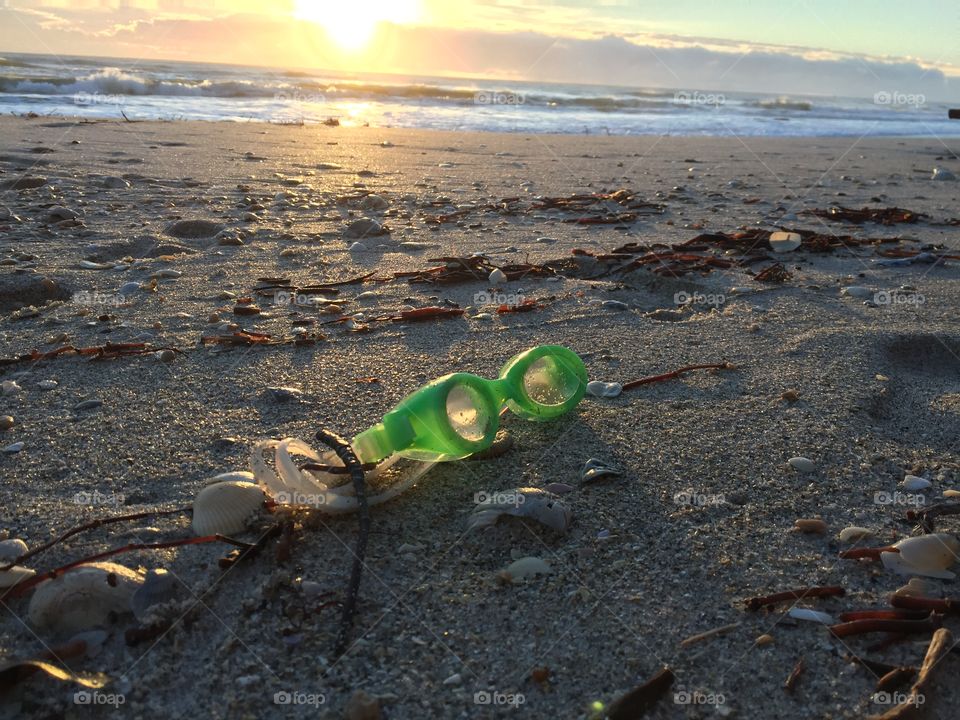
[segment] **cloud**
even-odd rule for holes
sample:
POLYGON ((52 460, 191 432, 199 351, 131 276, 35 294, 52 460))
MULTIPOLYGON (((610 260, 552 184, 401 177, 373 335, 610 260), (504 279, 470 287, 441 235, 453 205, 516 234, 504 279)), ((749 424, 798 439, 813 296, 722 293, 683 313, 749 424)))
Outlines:
MULTIPOLYGON (((707 38, 644 35, 584 37, 555 36, 545 32, 462 29, 381 24, 369 49, 360 56, 343 55, 317 25, 281 16, 235 14, 224 17, 155 17, 134 8, 109 14, 107 23, 73 22, 75 15, 59 10, 25 12, 0 9, 0 47, 22 51, 180 59, 241 64, 304 67, 411 74, 498 77, 505 79, 721 91, 854 96, 868 97, 880 91, 922 94, 931 100, 956 98, 960 93, 960 79, 911 59, 890 59, 844 54, 810 48, 742 44, 707 38)), ((166 3, 165 10, 175 10, 180 4, 166 3)))

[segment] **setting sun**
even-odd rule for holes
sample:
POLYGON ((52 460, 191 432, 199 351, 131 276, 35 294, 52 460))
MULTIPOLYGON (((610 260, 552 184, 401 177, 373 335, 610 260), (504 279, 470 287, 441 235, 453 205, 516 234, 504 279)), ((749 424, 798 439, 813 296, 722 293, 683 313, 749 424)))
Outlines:
POLYGON ((378 24, 382 22, 409 23, 417 21, 420 17, 421 5, 420 0, 348 0, 344 2, 331 3, 324 0, 296 0, 295 16, 322 25, 332 40, 345 50, 356 51, 363 49, 370 41, 378 24))

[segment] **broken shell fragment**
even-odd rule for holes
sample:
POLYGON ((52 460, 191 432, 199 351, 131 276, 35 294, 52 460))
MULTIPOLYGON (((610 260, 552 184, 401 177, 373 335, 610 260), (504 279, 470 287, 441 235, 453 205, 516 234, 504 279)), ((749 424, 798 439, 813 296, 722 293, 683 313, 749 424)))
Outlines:
POLYGON ((797 471, 803 473, 811 473, 816 469, 816 465, 810 459, 800 456, 799 456, 788 459, 788 464, 797 471))
POLYGON ((569 509, 544 491, 536 488, 516 488, 487 495, 476 507, 468 520, 468 532, 494 525, 502 515, 507 515, 532 519, 558 532, 563 532, 569 527, 572 517, 569 509))
POLYGON ((794 619, 825 624, 834 624, 835 620, 832 616, 826 613, 804 608, 791 608, 787 613, 788 616, 794 619))
POLYGON ((927 489, 932 486, 932 482, 925 478, 908 474, 905 477, 901 484, 904 489, 909 492, 914 492, 927 489))
POLYGON ((241 481, 227 481, 206 486, 200 491, 193 505, 193 515, 192 526, 195 533, 199 536, 218 534, 229 534, 243 531, 249 521, 263 506, 266 500, 266 496, 262 489, 254 483, 241 481))
POLYGON ((610 398, 619 396, 623 389, 621 384, 616 382, 607 383, 602 381, 589 381, 586 387, 586 393, 595 397, 610 398))
POLYGON ((150 611, 154 606, 167 602, 172 599, 178 586, 175 576, 165 569, 148 570, 143 583, 134 593, 131 599, 131 608, 138 621, 143 622, 149 617, 150 611))
POLYGON ((68 571, 62 575, 39 585, 30 600, 28 611, 29 619, 35 626, 52 630, 59 633, 70 634, 108 625, 116 615, 130 612, 133 595, 144 579, 141 574, 121 565, 104 562, 81 565, 68 571))
POLYGON ((505 583, 519 583, 541 574, 548 574, 552 572, 550 567, 543 559, 536 557, 524 557, 513 562, 504 569, 498 574, 498 578, 505 583))
POLYGON ((817 518, 812 518, 810 519, 796 519, 794 525, 795 529, 802 533, 809 534, 823 534, 827 531, 828 525, 824 520, 817 518))
POLYGON ((790 252, 800 247, 802 242, 801 236, 797 233, 791 232, 780 231, 771 233, 768 241, 774 252, 781 253, 790 252))
POLYGON ((853 526, 848 526, 840 531, 838 538, 842 542, 857 542, 868 538, 874 535, 873 531, 865 527, 853 526))
POLYGON ((622 475, 621 471, 607 465, 595 458, 589 458, 581 469, 581 483, 586 484, 596 482, 606 477, 618 476, 622 475))
POLYGON ((8 570, 0 572, 0 589, 12 587, 17 584, 35 575, 35 571, 31 569, 19 566, 14 566, 8 570))
POLYGON ((945 533, 936 533, 920 536, 907 538, 896 543, 894 547, 898 549, 900 558, 909 565, 922 569, 945 570, 957 561, 960 551, 960 542, 952 535, 945 533))
POLYGON ((930 580, 919 577, 911 577, 905 585, 897 589, 893 594, 897 596, 920 597, 926 597, 935 598, 940 596, 940 588, 938 584, 930 580))

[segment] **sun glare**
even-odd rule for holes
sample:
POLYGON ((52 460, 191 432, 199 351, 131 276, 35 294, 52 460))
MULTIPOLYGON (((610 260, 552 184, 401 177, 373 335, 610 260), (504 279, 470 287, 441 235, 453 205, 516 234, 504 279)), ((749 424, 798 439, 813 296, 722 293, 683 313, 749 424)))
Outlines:
POLYGON ((419 20, 422 0, 296 0, 294 16, 321 25, 333 41, 343 49, 354 52, 364 49, 370 41, 378 24, 382 22, 405 23, 414 22, 419 20))

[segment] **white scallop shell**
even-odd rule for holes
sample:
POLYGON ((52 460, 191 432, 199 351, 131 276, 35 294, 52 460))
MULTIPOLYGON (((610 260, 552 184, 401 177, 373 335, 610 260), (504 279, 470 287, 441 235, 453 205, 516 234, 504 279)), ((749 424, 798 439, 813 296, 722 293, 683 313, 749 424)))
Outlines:
POLYGON ((900 550, 900 556, 906 564, 922 569, 931 570, 945 570, 957 561, 960 550, 960 542, 952 535, 944 533, 936 533, 903 539, 893 546, 900 550))
POLYGON ((260 487, 250 482, 234 480, 208 485, 201 490, 194 501, 192 526, 195 533, 199 536, 236 533, 245 529, 250 518, 262 508, 267 496, 260 487))
POLYGON ((32 596, 28 610, 29 619, 36 627, 50 629, 61 634, 70 634, 108 625, 115 614, 130 612, 132 596, 143 581, 143 575, 119 564, 103 562, 81 565, 56 578, 40 584, 32 596))

